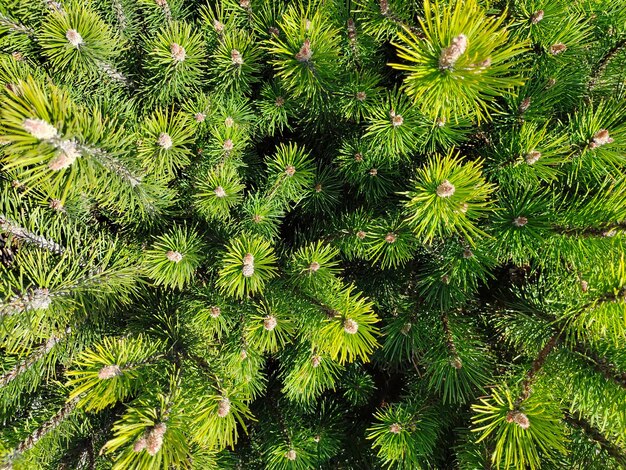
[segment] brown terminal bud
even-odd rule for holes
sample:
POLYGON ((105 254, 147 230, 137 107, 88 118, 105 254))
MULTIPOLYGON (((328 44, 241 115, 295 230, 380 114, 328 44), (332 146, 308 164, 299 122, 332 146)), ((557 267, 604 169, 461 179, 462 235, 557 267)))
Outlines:
POLYGON ((402 427, 401 425, 397 423, 394 423, 389 426, 389 432, 393 434, 398 434, 402 431, 402 427))
POLYGON ((166 255, 167 259, 172 262, 176 263, 180 262, 183 258, 183 254, 177 251, 173 251, 171 250, 166 253, 166 255))
POLYGON ((515 225, 517 227, 521 227, 525 226, 528 222, 528 220, 526 217, 522 216, 517 216, 513 221, 513 225, 515 225))
POLYGON ((447 180, 445 180, 437 187, 436 192, 437 196, 441 197, 442 198, 447 198, 452 196, 455 192, 455 186, 447 180))

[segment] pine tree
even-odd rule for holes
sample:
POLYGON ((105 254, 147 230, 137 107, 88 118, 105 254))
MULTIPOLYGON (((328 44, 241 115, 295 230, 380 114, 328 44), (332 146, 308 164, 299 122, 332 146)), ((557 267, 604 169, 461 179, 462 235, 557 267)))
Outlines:
POLYGON ((31 0, 0 1, 0 469, 273 469, 626 469, 626 194, 626 0, 31 0))

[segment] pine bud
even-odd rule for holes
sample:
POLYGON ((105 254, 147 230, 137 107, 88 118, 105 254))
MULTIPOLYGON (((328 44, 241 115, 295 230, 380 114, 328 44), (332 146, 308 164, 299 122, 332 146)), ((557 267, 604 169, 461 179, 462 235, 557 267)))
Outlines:
POLYGON ((525 159, 525 160, 528 165, 532 165, 538 161, 541 157, 541 153, 539 151, 533 150, 526 154, 525 159))
POLYGON ((177 251, 173 251, 171 250, 166 253, 166 255, 167 259, 172 262, 177 263, 179 263, 183 258, 183 254, 177 251))
POLYGON ((412 324, 410 322, 406 322, 402 327, 400 331, 404 336, 408 335, 408 334, 412 328, 412 324))
POLYGON ((186 56, 186 52, 184 48, 180 45, 176 43, 172 43, 170 46, 170 50, 172 58, 175 62, 182 62, 185 60, 186 56))
POLYGON ((238 50, 234 49, 232 50, 231 51, 231 60, 233 65, 239 65, 237 66, 243 65, 244 61, 242 56, 240 52, 238 50))
POLYGON ((365 92, 361 91, 360 91, 355 94, 356 99, 361 102, 365 101, 367 97, 367 95, 365 92))
POLYGON ((567 50, 567 46, 565 44, 561 43, 557 43, 551 46, 550 47, 550 54, 555 55, 561 54, 567 50))
POLYGON ((16 51, 11 54, 11 55, 14 60, 19 61, 23 60, 23 55, 21 52, 17 51, 16 51))
POLYGON ((230 401, 228 398, 224 398, 219 402, 217 414, 221 418, 223 418, 227 416, 230 412, 230 401))
POLYGON ((447 198, 451 196, 455 193, 455 186, 448 181, 449 180, 445 180, 437 187, 436 192, 437 196, 441 197, 442 198, 447 198))
POLYGON ((366 236, 366 232, 362 230, 359 230, 356 234, 357 238, 361 239, 362 241, 366 236))
POLYGON ((290 177, 294 175, 296 173, 296 169, 294 166, 290 165, 288 165, 285 169, 285 174, 290 177))
POLYGON ((219 198, 222 198, 226 196, 226 193, 223 187, 222 186, 218 186, 214 191, 215 196, 219 198))
POLYGON ((206 120, 206 115, 203 113, 197 112, 194 116, 195 121, 198 122, 204 122, 205 118, 206 120))
POLYGON ((347 25, 348 37, 351 41, 355 41, 356 39, 356 29, 354 21, 351 17, 347 21, 347 25))
POLYGON ((391 122, 394 127, 398 127, 402 125, 403 123, 403 117, 400 115, 396 114, 394 110, 391 110, 389 114, 390 116, 391 122))
POLYGON ((58 133, 56 128, 47 122, 41 119, 25 119, 22 125, 23 128, 34 137, 40 140, 49 140, 57 137, 58 133))
POLYGON ((98 377, 102 380, 106 380, 123 375, 123 373, 119 366, 114 364, 115 365, 108 365, 101 368, 98 373, 98 377))
POLYGON ((317 355, 314 355, 311 359, 311 364, 313 368, 318 368, 322 360, 321 356, 317 355))
POLYGON ((525 113, 530 107, 531 103, 531 98, 529 97, 523 99, 518 108, 518 112, 521 114, 525 113))
POLYGON ((241 8, 248 9, 250 8, 250 0, 240 0, 239 4, 241 8))
POLYGON ((52 302, 52 299, 47 288, 36 288, 32 294, 28 296, 28 301, 26 307, 30 310, 44 310, 48 308, 52 302))
POLYGON ((224 27, 224 26, 221 22, 216 19, 214 19, 213 25, 216 32, 220 33, 223 31, 224 27))
POLYGON ((240 352, 240 356, 241 360, 244 360, 248 357, 247 352, 245 349, 242 349, 240 352))
POLYGON ((525 414, 518 411, 510 411, 507 413, 506 420, 507 422, 511 423, 513 422, 519 426, 523 429, 528 429, 530 426, 530 422, 528 418, 525 414))
POLYGON ((525 226, 528 222, 528 220, 527 218, 522 216, 517 216, 513 221, 513 225, 517 227, 521 227, 525 226))
POLYGON ((229 116, 225 118, 224 123, 225 127, 229 128, 233 127, 234 123, 234 119, 230 116, 229 116))
POLYGON ((309 266, 309 271, 314 272, 318 271, 319 270, 321 266, 318 262, 314 261, 309 266))
POLYGON ((323 187, 322 186, 320 183, 317 183, 314 188, 316 193, 318 193, 322 192, 323 187))
POLYGON ((51 199, 49 203, 49 207, 53 210, 59 212, 64 212, 64 207, 62 202, 58 199, 51 199))
POLYGON ((263 325, 265 330, 268 331, 272 331, 277 325, 277 321, 275 317, 271 315, 268 315, 264 320, 263 325))
POLYGON ((58 155, 52 160, 48 164, 49 168, 54 171, 58 171, 70 167, 80 155, 78 151, 74 142, 67 140, 63 141, 59 144, 60 151, 58 155))
POLYGON ((314 442, 319 443, 321 439, 321 436, 319 435, 315 435, 313 438, 314 442))
POLYGON ((461 203, 459 207, 459 211, 462 213, 466 213, 469 207, 468 203, 464 203, 466 202, 462 203, 461 203))
POLYGON ((269 27, 268 29, 268 33, 273 36, 279 36, 280 32, 278 28, 274 27, 269 27))
POLYGON ((74 29, 69 29, 66 33, 66 38, 71 45, 77 48, 84 42, 82 36, 74 29))
POLYGON ((381 0, 380 3, 380 11, 383 16, 387 15, 389 13, 389 9, 388 0, 381 0))
POLYGON ((588 282, 584 280, 581 280, 580 285, 582 292, 585 293, 588 291, 588 282))
POLYGON ((211 308, 210 306, 210 316, 213 318, 217 318, 221 315, 221 311, 220 307, 216 306, 212 306, 211 308))
POLYGON ((450 279, 449 275, 445 274, 446 275, 441 276, 441 282, 444 284, 448 285, 450 281, 450 279))
POLYGON ((161 147, 166 150, 172 147, 173 143, 171 136, 169 134, 162 132, 157 140, 157 144, 161 147))
POLYGON ((474 256, 473 252, 468 248, 465 248, 465 249, 463 253, 463 258, 468 259, 474 256))
POLYGON ((391 244, 395 243, 396 239, 396 234, 391 232, 390 232, 386 235, 385 240, 386 242, 390 244, 391 244))
POLYGON ((369 171, 369 175, 372 176, 376 176, 378 175, 378 171, 377 168, 371 168, 369 171))
POLYGON ((297 456, 297 454, 295 450, 291 449, 285 455, 285 456, 288 460, 292 461, 296 460, 297 456))
POLYGON ((276 96, 275 105, 277 107, 281 107, 285 104, 285 100, 282 96, 278 96, 277 98, 276 96))
POLYGON ((468 45, 467 37, 463 34, 461 34, 452 39, 451 45, 442 49, 439 60, 439 66, 441 70, 451 69, 462 55, 466 52, 468 45))
POLYGON ((223 144, 223 150, 227 152, 233 150, 234 146, 234 144, 232 140, 230 139, 226 139, 223 144))
POLYGON ((543 10, 539 10, 537 11, 531 15, 531 22, 532 24, 536 24, 543 20, 544 15, 544 11, 543 10))
POLYGON ((358 323, 355 321, 351 319, 345 319, 343 323, 343 327, 345 332, 349 334, 356 334, 358 330, 358 323))
POLYGON ((295 56, 296 59, 301 62, 309 62, 312 57, 312 51, 310 45, 310 40, 306 39, 303 43, 302 47, 299 51, 295 56))
POLYGON ((451 366, 458 370, 459 370, 463 367, 461 359, 457 356, 454 356, 450 361, 451 366))
POLYGON ((589 148, 592 149, 611 143, 614 141, 609 135, 608 130, 603 129, 595 133, 591 142, 589 145, 589 148))
POLYGON ((402 431, 402 427, 401 425, 397 423, 394 423, 389 426, 389 432, 393 434, 398 434, 402 431))
POLYGON ((254 263, 254 256, 250 253, 246 253, 246 255, 244 256, 242 261, 244 265, 253 265, 254 263))
POLYGON ((436 123, 437 127, 444 127, 446 123, 446 118, 444 117, 439 117, 438 119, 437 117, 436 123))
POLYGON ((133 451, 137 453, 140 452, 146 448, 146 438, 142 436, 139 440, 136 441, 133 447, 133 451))
POLYGON ((263 216, 259 214, 256 214, 252 216, 252 221, 256 224, 257 224, 261 223, 264 219, 264 217, 263 216))
POLYGON ((359 152, 358 152, 354 154, 354 160, 357 162, 362 162, 363 160, 363 155, 359 152))
POLYGON ((242 268, 242 275, 245 277, 252 277, 254 274, 254 266, 252 265, 244 265, 242 268))
POLYGON ((159 423, 149 432, 146 438, 146 443, 145 448, 148 453, 153 456, 157 454, 161 450, 164 438, 164 435, 167 429, 166 423, 159 423))

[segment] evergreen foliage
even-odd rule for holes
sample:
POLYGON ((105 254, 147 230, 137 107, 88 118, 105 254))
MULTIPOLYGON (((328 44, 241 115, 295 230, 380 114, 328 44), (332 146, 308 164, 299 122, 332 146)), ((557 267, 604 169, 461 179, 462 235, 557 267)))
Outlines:
POLYGON ((21 470, 318 469, 626 469, 626 0, 0 0, 0 468, 21 470))

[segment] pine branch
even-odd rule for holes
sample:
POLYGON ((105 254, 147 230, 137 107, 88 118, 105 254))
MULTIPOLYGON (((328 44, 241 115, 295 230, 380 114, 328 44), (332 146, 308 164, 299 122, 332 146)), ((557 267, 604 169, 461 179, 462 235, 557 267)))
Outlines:
POLYGON ((38 246, 39 248, 47 250, 60 255, 65 252, 65 248, 59 244, 42 236, 37 235, 2 215, 0 215, 0 230, 7 232, 19 240, 38 246))
POLYGON ((585 420, 581 416, 575 417, 569 412, 566 412, 564 418, 567 423, 576 428, 583 430, 587 436, 596 442, 612 457, 622 466, 626 466, 626 456, 620 448, 611 442, 597 429, 585 420))
POLYGON ((524 401, 529 398, 532 392, 532 386, 535 380, 537 374, 543 366, 548 356, 559 342, 560 338, 560 333, 557 332, 553 334, 533 362, 530 369, 527 373, 522 385, 522 391, 515 403, 516 408, 524 401))
POLYGON ((116 18, 118 24, 121 31, 123 31, 126 29, 127 21, 126 17, 124 13, 123 6, 120 0, 112 0, 112 8, 116 18))
POLYGON ((608 66, 609 62, 623 50, 626 46, 626 37, 625 37, 619 41, 610 49, 607 52, 602 58, 597 65, 594 70, 589 81, 588 88, 590 91, 594 89, 597 84, 599 78, 608 66))
POLYGON ((553 227, 555 231, 560 234, 572 237, 582 237, 586 238, 591 237, 606 237, 611 236, 617 231, 626 231, 626 221, 618 222, 617 223, 607 224, 603 227, 570 228, 570 227, 557 226, 553 227))
POLYGON ((418 28, 412 25, 409 25, 402 20, 399 16, 392 11, 388 4, 388 0, 380 0, 380 12, 382 16, 390 20, 395 23, 402 28, 410 30, 415 36, 421 39, 425 39, 423 32, 418 28))
POLYGON ((11 470, 13 467, 13 461, 20 455, 34 447, 37 443, 41 439, 60 425, 74 410, 78 402, 78 397, 66 403, 53 417, 36 430, 16 447, 8 456, 1 470, 11 470))
POLYGON ((5 387, 12 381, 25 372, 37 362, 49 353, 54 347, 58 343, 64 338, 64 335, 60 336, 53 336, 49 338, 47 342, 34 353, 29 356, 4 375, 0 376, 0 388, 5 387))
POLYGON ((462 363, 457 351, 456 347, 454 343, 452 333, 449 326, 449 320, 447 314, 442 313, 441 317, 445 338, 446 345, 449 351, 452 358, 450 363, 457 369, 462 369, 462 363))
POLYGON ((132 173, 125 165, 116 158, 107 153, 105 150, 98 148, 91 147, 87 145, 76 145, 83 152, 92 156, 104 167, 113 172, 126 181, 133 187, 138 186, 141 182, 141 178, 132 173))
POLYGON ((0 25, 1 25, 14 32, 16 32, 31 36, 35 33, 33 29, 16 22, 4 14, 0 13, 0 25))
POLYGON ((615 369, 612 364, 609 363, 605 357, 600 357, 597 353, 581 343, 577 343, 574 350, 582 355, 585 359, 593 368, 597 372, 604 376, 607 380, 612 381, 626 390, 626 373, 615 369))
POLYGON ((172 19, 171 10, 167 0, 156 0, 157 5, 160 7, 163 12, 168 23, 172 22, 172 19))
POLYGON ((98 65, 101 70, 108 76, 113 80, 119 82, 123 86, 128 87, 130 86, 128 78, 120 72, 112 65, 108 63, 104 62, 99 62, 98 65))

